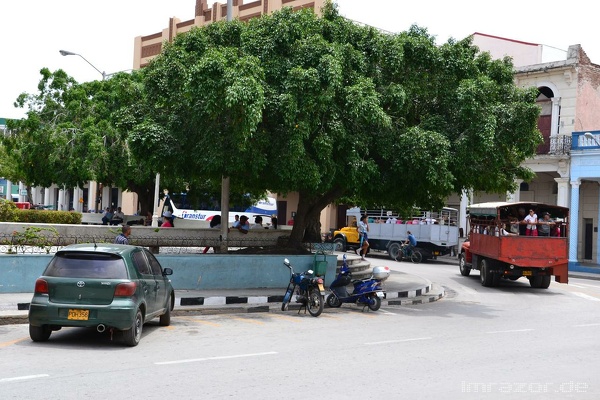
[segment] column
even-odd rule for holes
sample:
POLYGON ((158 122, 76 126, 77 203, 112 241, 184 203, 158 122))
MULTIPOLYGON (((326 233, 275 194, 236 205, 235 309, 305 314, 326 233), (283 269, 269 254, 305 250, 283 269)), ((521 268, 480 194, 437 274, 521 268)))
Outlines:
POLYGON ((65 199, 65 192, 64 188, 60 188, 58 194, 58 210, 63 211, 65 210, 65 205, 64 207, 65 199))
POLYGON ((459 228, 462 229, 463 237, 468 235, 467 226, 467 208, 471 201, 471 195, 469 191, 463 190, 461 194, 460 204, 459 209, 459 228))
POLYGON ((97 182, 93 181, 89 181, 88 184, 88 210, 94 210, 95 212, 99 212, 103 211, 101 206, 99 210, 96 209, 97 187, 97 182))
POLYGON ((44 206, 50 206, 52 205, 51 198, 51 189, 47 187, 48 188, 44 188, 44 206))
POLYGON ((578 229, 579 217, 579 192, 581 181, 578 179, 570 182, 571 186, 571 205, 569 223, 569 262, 577 263, 578 259, 578 235, 579 227, 578 229))
MULTIPOLYGON (((26 188, 22 181, 19 181, 19 202, 25 202, 25 199, 26 195, 23 195, 24 192, 26 188)), ((31 201, 31 199, 28 199, 28 201, 31 201)))
POLYGON ((11 181, 7 179, 6 182, 6 197, 5 195, 6 200, 12 201, 12 183, 11 181))
POLYGON ((513 193, 507 192, 506 201, 511 203, 520 201, 520 186, 523 181, 522 179, 517 179, 516 181, 517 187, 516 191, 513 193))
POLYGON ((560 178, 553 178, 558 185, 556 205, 564 207, 569 207, 569 177, 564 178, 562 177, 560 178))

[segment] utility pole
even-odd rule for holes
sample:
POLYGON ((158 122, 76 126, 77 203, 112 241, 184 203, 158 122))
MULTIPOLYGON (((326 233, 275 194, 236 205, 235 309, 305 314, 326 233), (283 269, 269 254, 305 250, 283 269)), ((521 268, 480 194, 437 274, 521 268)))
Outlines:
MULTIPOLYGON (((229 215, 229 206, 230 178, 223 175, 222 179, 221 202, 221 238, 220 253, 227 253, 228 249, 228 245, 229 215)), ((233 0, 227 0, 227 21, 230 22, 233 16, 233 0)))

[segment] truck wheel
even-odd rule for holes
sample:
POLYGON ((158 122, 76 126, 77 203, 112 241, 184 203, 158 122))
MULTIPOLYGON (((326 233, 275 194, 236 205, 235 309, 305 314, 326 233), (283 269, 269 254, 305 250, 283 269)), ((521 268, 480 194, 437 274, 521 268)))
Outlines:
POLYGON ((346 244, 344 239, 342 238, 335 238, 333 244, 334 242, 334 247, 335 251, 346 252, 346 244))
POLYGON ((463 251, 459 256, 459 266, 460 272, 462 276, 469 276, 471 271, 471 268, 467 267, 466 262, 466 257, 463 251))
POLYGON ((493 275, 490 270, 489 260, 482 258, 480 262, 480 279, 482 286, 489 287, 493 286, 493 282, 494 280, 493 275))
POLYGON ((540 287, 540 288, 545 289, 546 289, 550 286, 551 280, 551 276, 549 275, 545 276, 542 276, 540 287))
POLYGON ((401 248, 399 243, 392 243, 388 248, 388 254, 391 259, 397 261, 398 256, 401 250, 400 251, 401 248))

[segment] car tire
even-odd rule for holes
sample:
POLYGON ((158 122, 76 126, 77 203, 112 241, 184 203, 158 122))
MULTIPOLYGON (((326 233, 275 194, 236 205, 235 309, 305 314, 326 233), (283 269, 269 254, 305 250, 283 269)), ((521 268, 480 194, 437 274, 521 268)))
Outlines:
POLYGON ((343 252, 347 252, 345 240, 342 238, 337 238, 333 240, 335 252, 336 251, 343 252))
POLYGON ((40 326, 29 325, 29 332, 31 340, 35 342, 44 342, 48 340, 50 336, 52 331, 50 327, 48 325, 44 325, 40 326))
POLYGON ((492 287, 493 285, 494 279, 493 274, 490 270, 489 260, 482 258, 480 262, 480 279, 482 286, 487 287, 492 287))
POLYGON ((135 316, 134 320, 130 329, 123 331, 123 337, 124 341, 127 346, 133 347, 138 345, 140 341, 144 322, 142 313, 140 309, 138 309, 135 316))
POLYGON ((470 275, 471 269, 466 264, 466 260, 465 253, 463 252, 459 254, 459 267, 461 275, 466 277, 470 275))
POLYGON ((172 298, 170 294, 167 301, 167 305, 166 310, 164 314, 160 315, 159 320, 159 325, 162 326, 169 326, 170 324, 171 318, 172 302, 172 298))

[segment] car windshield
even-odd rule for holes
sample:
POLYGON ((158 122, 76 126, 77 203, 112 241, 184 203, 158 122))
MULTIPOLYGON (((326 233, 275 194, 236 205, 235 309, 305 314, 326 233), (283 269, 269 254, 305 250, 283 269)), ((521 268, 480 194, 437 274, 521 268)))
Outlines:
POLYGON ((78 253, 59 253, 52 259, 45 272, 45 276, 81 278, 123 279, 128 278, 125 262, 120 256, 111 254, 89 253, 78 253))

